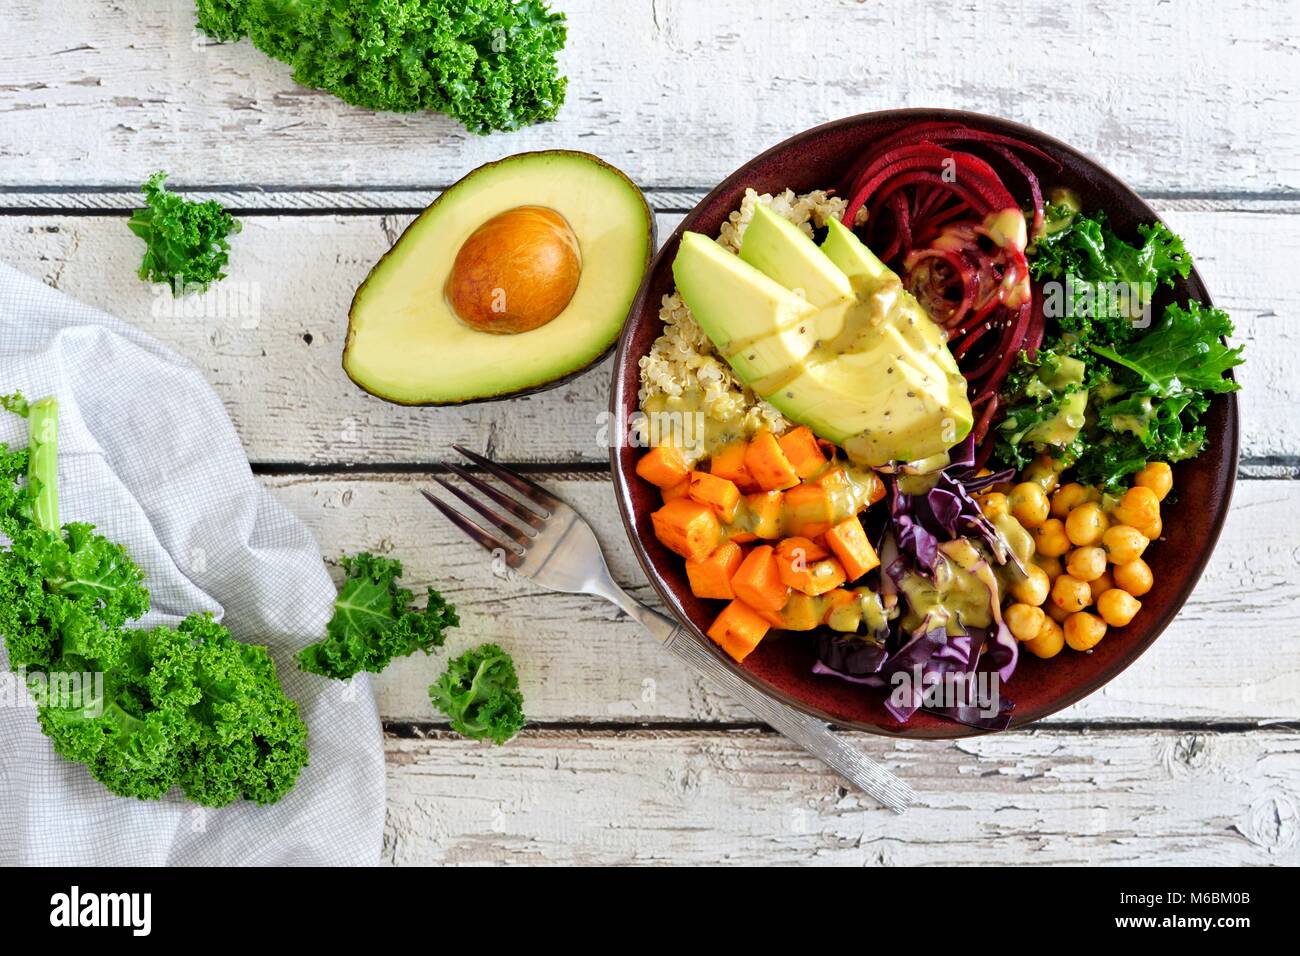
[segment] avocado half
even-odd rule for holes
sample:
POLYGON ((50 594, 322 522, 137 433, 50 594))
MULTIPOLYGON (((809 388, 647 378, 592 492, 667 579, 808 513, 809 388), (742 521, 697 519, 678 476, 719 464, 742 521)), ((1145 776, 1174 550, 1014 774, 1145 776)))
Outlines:
POLYGON ((580 151, 552 150, 517 154, 475 169, 445 191, 412 222, 359 286, 351 304, 342 364, 354 384, 380 398, 402 405, 451 405, 505 398, 552 388, 584 372, 605 357, 615 345, 655 248, 655 219, 642 193, 625 174, 594 156, 580 151), (581 266, 571 298, 557 315, 539 327, 507 335, 481 331, 461 320, 448 302, 447 287, 457 255, 472 234, 491 219, 521 207, 542 207, 558 213, 566 220, 579 246, 581 266))

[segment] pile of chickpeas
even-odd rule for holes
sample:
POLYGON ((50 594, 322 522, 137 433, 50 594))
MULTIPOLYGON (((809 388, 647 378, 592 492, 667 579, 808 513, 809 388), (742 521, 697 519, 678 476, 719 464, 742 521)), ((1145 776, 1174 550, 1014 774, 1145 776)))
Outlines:
POLYGON ((1019 484, 979 496, 980 506, 989 517, 1008 511, 1033 535, 1036 551, 1026 577, 1010 589, 1015 602, 1002 609, 1006 625, 1027 650, 1041 658, 1052 658, 1067 644, 1076 651, 1088 652, 1102 640, 1109 627, 1122 627, 1130 623, 1141 607, 1139 599, 1152 588, 1154 575, 1142 556, 1149 543, 1161 535, 1160 504, 1172 489, 1172 471, 1166 462, 1149 462, 1134 476, 1133 485, 1106 507, 1100 491, 1074 482, 1061 485, 1052 458, 1042 456, 1025 469, 1019 484))

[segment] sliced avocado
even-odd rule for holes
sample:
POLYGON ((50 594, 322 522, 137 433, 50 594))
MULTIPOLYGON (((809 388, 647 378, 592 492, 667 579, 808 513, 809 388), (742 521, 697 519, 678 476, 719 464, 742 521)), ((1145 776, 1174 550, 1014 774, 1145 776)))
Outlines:
POLYGON ((815 307, 824 307, 850 295, 852 291, 847 277, 799 227, 767 206, 759 203, 743 235, 740 252, 741 258, 787 289, 800 293, 815 307))
POLYGON ((862 278, 875 283, 894 275, 851 230, 835 218, 827 223, 827 235, 820 247, 822 251, 850 280, 862 278))
MULTIPOLYGON (((893 461, 912 461, 937 455, 960 442, 974 422, 964 382, 941 331, 892 273, 849 231, 830 224, 831 253, 823 255, 849 283, 851 294, 811 313, 794 311, 780 293, 792 294, 712 243, 716 253, 706 256, 681 251, 689 259, 680 274, 674 263, 679 290, 705 331, 725 355, 743 381, 792 420, 809 425, 815 433, 842 446, 853 461, 874 466, 893 461), (751 285, 748 294, 735 287, 737 283, 751 285)), ((803 265, 785 268, 769 263, 772 272, 786 276, 803 273, 803 265)))
POLYGON ((608 352, 618 337, 654 247, 654 219, 640 191, 623 173, 586 153, 560 150, 520 154, 477 168, 441 194, 403 233, 358 289, 351 306, 342 366, 357 386, 383 399, 402 404, 454 404, 503 397, 556 385, 591 366, 608 352), (499 334, 472 327, 449 305, 449 280, 468 239, 487 223, 520 210, 540 210, 568 227, 581 265, 567 298, 560 296, 554 315, 530 330, 499 334))
POLYGON ((808 302, 771 279, 706 236, 688 231, 683 234, 672 268, 677 288, 707 335, 743 378, 760 378, 803 359, 816 339, 807 333, 807 324, 816 311, 808 302), (793 329, 791 336, 778 334, 793 329), (798 332, 802 324, 806 332, 798 332))

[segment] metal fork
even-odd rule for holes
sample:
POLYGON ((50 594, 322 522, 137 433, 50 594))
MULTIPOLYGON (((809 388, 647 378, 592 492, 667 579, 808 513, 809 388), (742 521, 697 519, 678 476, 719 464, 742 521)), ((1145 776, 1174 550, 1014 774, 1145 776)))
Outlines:
POLYGON ((548 590, 604 597, 644 626, 665 648, 745 704, 751 712, 890 809, 901 813, 913 798, 913 789, 885 768, 832 733, 826 723, 774 699, 740 678, 691 630, 629 596, 612 580, 601 548, 589 525, 576 511, 535 482, 461 446, 452 447, 529 501, 532 507, 493 486, 475 474, 449 462, 448 469, 497 507, 492 507, 441 477, 434 478, 444 489, 483 518, 490 531, 424 489, 421 494, 449 520, 479 545, 504 559, 507 566, 548 590))

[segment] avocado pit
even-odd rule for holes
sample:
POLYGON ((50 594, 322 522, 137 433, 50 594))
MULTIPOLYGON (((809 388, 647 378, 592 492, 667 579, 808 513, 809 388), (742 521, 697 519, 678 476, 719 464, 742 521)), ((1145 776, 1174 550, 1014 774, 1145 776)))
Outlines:
POLYGON ((578 238, 564 216, 549 207, 526 205, 506 210, 485 221, 469 236, 458 251, 444 291, 452 314, 471 328, 491 334, 516 334, 542 327, 562 313, 575 293, 583 269, 578 238))

